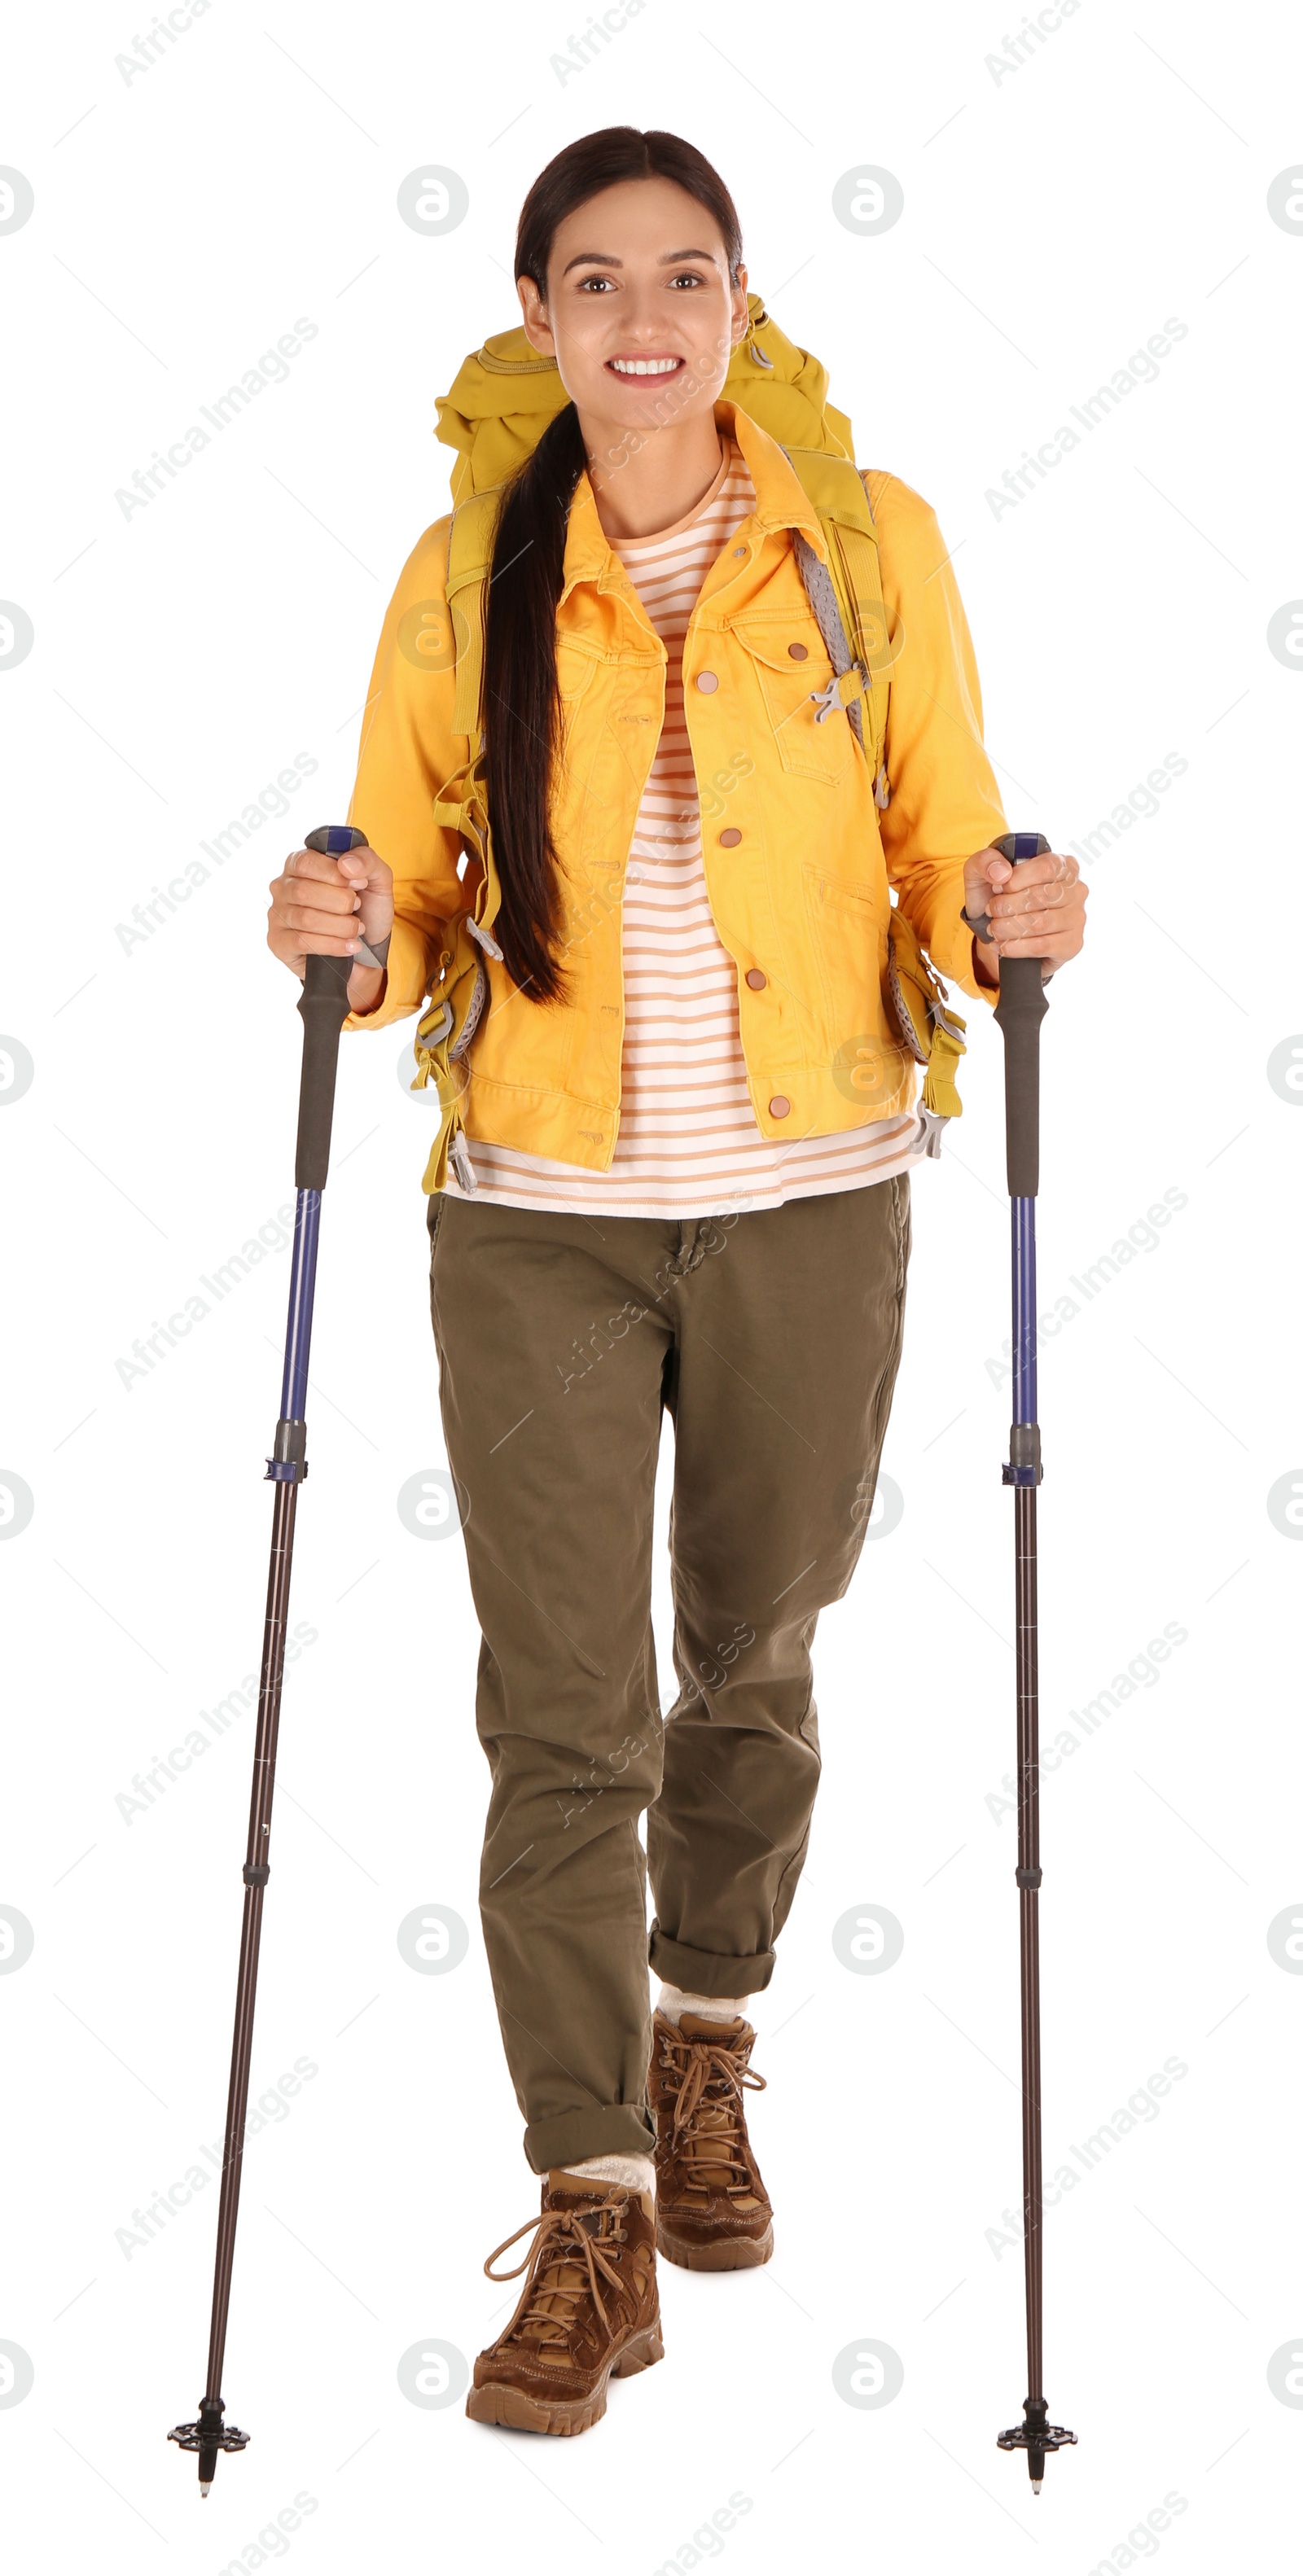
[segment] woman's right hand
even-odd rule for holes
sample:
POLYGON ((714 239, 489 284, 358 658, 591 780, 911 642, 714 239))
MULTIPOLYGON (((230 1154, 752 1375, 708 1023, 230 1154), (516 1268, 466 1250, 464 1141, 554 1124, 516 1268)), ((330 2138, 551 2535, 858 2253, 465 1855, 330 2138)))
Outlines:
MULTIPOLYGON (((268 945, 274 955, 302 980, 308 955, 355 956, 359 934, 369 945, 384 938, 392 929, 394 913, 392 870, 372 849, 364 846, 337 857, 301 848, 287 856, 282 874, 270 885, 268 945)), ((385 982, 385 970, 357 965, 349 976, 348 997, 352 1011, 365 1013, 376 1005, 385 982)))

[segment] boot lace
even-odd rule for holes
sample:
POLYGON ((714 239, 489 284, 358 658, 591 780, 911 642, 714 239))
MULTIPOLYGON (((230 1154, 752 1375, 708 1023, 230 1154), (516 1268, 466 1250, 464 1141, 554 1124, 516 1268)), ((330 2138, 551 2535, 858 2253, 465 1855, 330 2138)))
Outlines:
POLYGON ((628 2287, 606 2249, 627 2242, 628 2193, 615 2193, 582 2209, 547 2209, 515 2231, 486 2260, 483 2271, 490 2280, 502 2282, 528 2275, 515 2313, 503 2337, 552 2346, 567 2346, 573 2337, 581 2302, 588 2296, 608 2335, 612 2330, 599 2280, 620 2294, 628 2287), (502 2253, 531 2233, 535 2241, 516 2266, 506 2272, 493 2269, 502 2253), (583 2222, 595 2216, 599 2223, 595 2231, 583 2222))
POLYGON ((670 2148, 689 2172, 716 2167, 728 2174, 724 2188, 732 2194, 751 2188, 754 2176, 743 2148, 745 2130, 742 2091, 766 2089, 766 2081, 749 2068, 750 2040, 740 2050, 709 2040, 662 2034, 662 2065, 675 2089, 670 2148))

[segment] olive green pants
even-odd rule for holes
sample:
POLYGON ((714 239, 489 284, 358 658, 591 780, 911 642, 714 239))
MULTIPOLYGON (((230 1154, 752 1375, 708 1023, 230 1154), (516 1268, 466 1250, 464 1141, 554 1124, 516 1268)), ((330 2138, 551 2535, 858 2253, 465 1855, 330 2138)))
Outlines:
POLYGON ((694 1992, 739 1997, 766 1987, 805 1853, 820 1764, 809 1652, 820 1608, 845 1592, 862 1545, 899 1360, 910 1235, 908 1178, 899 1178, 761 1211, 682 1221, 542 1213, 445 1196, 431 1200, 431 1297, 448 1459, 460 1491, 470 1578, 482 1632, 476 1718, 492 1777, 479 1902, 503 2038, 536 2172, 604 2152, 648 2153, 649 1962, 662 1978, 694 1992), (674 1417, 675 1463, 670 1537, 678 1697, 661 1718, 650 1613, 654 1488, 663 1408, 674 1417), (645 1888, 649 1872, 656 1912, 648 1946, 645 1888), (646 1862, 637 1828, 648 1810, 646 1862))

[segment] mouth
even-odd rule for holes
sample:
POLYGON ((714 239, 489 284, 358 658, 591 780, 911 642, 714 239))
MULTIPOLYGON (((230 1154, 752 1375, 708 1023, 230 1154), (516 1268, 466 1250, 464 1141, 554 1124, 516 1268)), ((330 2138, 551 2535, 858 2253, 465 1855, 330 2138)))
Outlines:
POLYGON ((615 357, 605 362, 607 370, 625 380, 670 379, 686 369, 686 360, 679 356, 662 355, 643 357, 615 357))

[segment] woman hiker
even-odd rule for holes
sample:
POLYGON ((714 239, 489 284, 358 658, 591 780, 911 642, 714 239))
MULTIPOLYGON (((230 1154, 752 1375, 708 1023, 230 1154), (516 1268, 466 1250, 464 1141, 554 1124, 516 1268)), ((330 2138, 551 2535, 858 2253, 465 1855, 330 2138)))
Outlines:
POLYGON ((809 1654, 820 1607, 844 1595, 859 1555, 898 1367, 910 1239, 909 1174, 935 1134, 893 1019, 888 929, 911 934, 970 996, 997 995, 1002 956, 1066 963, 1082 948, 1085 890, 1071 856, 1008 862, 967 623, 932 509, 890 473, 866 472, 891 650, 885 740, 874 772, 869 693, 839 692, 816 588, 829 543, 786 448, 722 390, 732 355, 753 333, 735 205, 710 163, 675 135, 617 126, 567 146, 536 179, 521 213, 515 267, 527 349, 500 369, 502 414, 522 409, 513 380, 543 371, 561 407, 505 486, 480 576, 448 615, 449 518, 419 538, 387 612, 364 717, 353 812, 370 845, 340 859, 298 849, 271 888, 270 948, 299 975, 309 954, 353 956, 348 1027, 380 1028, 419 1011, 446 1106, 429 1207, 432 1309, 445 1431, 482 1635, 476 1720, 492 1774, 480 1907, 503 2039, 542 2193, 530 2252, 516 2314, 476 2363, 466 2411, 478 2421, 569 2435, 604 2413, 607 2381, 662 2357, 656 2259, 721 2272, 770 2258, 773 2213, 747 2134, 752 1997, 766 1988, 805 1854, 820 1763, 809 1654), (679 1697, 661 1719, 650 1620, 653 1493, 663 1408, 676 1430, 671 1550, 679 1697), (487 598, 480 711, 457 702, 476 596, 487 598))

